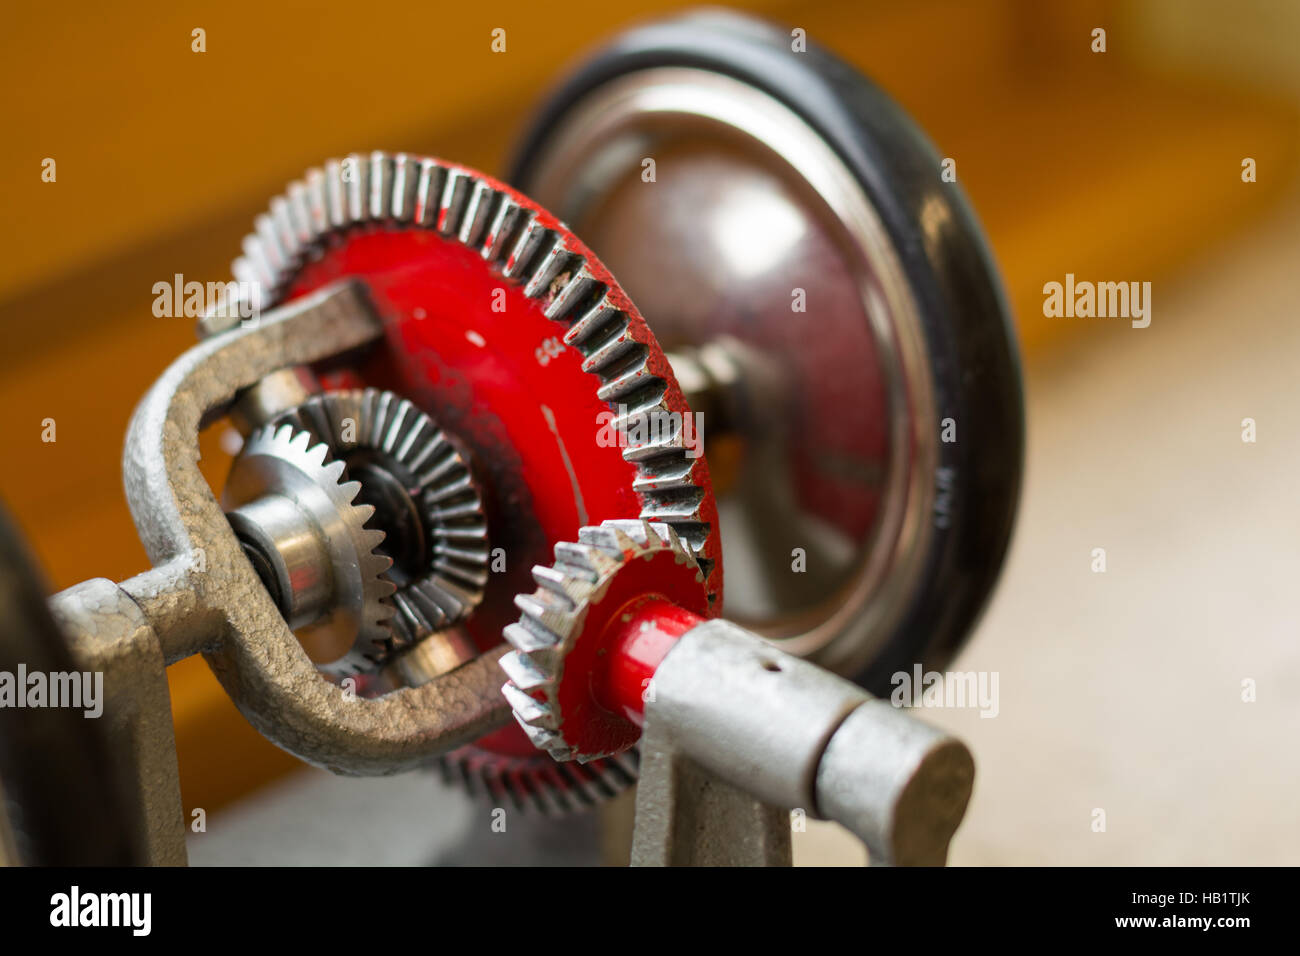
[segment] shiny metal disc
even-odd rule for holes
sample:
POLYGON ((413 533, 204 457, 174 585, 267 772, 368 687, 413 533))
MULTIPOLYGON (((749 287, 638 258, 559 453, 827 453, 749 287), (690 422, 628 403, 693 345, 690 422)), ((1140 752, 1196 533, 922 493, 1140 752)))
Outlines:
MULTIPOLYGON (((947 197, 905 210, 910 237, 870 187, 873 174, 886 202, 910 203, 921 179, 900 180, 887 162, 876 168, 829 124, 837 105, 854 119, 860 88, 881 95, 855 74, 820 76, 818 68, 849 69, 826 53, 790 54, 786 35, 730 15, 708 14, 643 28, 618 39, 555 95, 522 149, 514 174, 519 186, 562 218, 601 255, 647 318, 698 413, 718 497, 726 573, 725 614, 797 652, 870 685, 872 668, 901 666, 954 648, 978 607, 948 618, 917 615, 918 603, 948 599, 969 605, 973 566, 943 553, 972 543, 952 532, 979 486, 970 451, 944 448, 943 419, 953 417, 954 446, 997 427, 1013 440, 983 448, 1001 462, 1001 530, 983 538, 983 565, 1000 565, 1018 487, 1021 421, 1016 359, 995 277, 977 232, 968 240, 990 294, 936 309, 945 282, 915 268, 927 237, 955 227, 947 197), (1002 359, 977 371, 1001 376, 1002 405, 991 411, 966 407, 952 339, 971 322, 988 330, 1002 359), (764 55, 775 65, 760 77, 764 55)), ((919 137, 893 141, 912 167, 933 159, 931 192, 939 185, 940 166, 919 137)), ((873 134, 876 119, 899 120, 891 116, 858 116, 858 132, 873 134)), ((967 267, 952 259, 928 267, 967 267)))

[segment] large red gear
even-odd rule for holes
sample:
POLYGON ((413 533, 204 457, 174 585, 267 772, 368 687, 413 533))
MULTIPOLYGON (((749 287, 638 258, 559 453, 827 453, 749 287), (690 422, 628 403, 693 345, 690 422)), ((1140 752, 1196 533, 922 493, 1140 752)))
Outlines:
MULTIPOLYGON (((490 576, 483 602, 464 627, 482 651, 501 643, 502 629, 516 618, 512 597, 532 589, 531 567, 549 562, 554 544, 575 539, 580 527, 612 518, 651 517, 670 521, 675 493, 690 491, 691 512, 679 529, 693 534, 714 615, 719 611, 722 575, 716 511, 707 466, 701 455, 662 479, 624 458, 622 449, 597 440, 608 412, 619 404, 596 395, 608 377, 585 369, 644 345, 644 361, 635 381, 663 381, 662 407, 681 416, 690 413, 667 360, 639 313, 591 251, 554 217, 505 184, 455 164, 376 154, 350 159, 376 181, 392 184, 393 164, 437 163, 445 183, 460 175, 499 208, 512 202, 522 211, 514 220, 558 236, 556 244, 579 261, 593 291, 567 305, 561 318, 546 317, 577 270, 573 269, 528 294, 521 277, 504 275, 521 267, 508 252, 523 231, 512 234, 499 258, 484 258, 481 242, 464 242, 455 223, 440 222, 435 210, 423 226, 376 216, 375 221, 330 231, 326 244, 316 243, 306 263, 286 262, 271 277, 275 304, 307 294, 343 277, 362 277, 385 328, 385 343, 356 360, 345 358, 317 371, 326 387, 376 386, 401 394, 429 413, 471 452, 482 488, 494 558, 506 555, 505 571, 490 576), (565 335, 597 300, 626 317, 626 327, 613 342, 600 342, 600 355, 565 335), (683 489, 683 467, 692 487, 683 489)), ((529 797, 553 787, 583 788, 602 776, 600 763, 558 772, 553 759, 537 750, 513 723, 451 756, 460 773, 471 766, 491 790, 529 797)))

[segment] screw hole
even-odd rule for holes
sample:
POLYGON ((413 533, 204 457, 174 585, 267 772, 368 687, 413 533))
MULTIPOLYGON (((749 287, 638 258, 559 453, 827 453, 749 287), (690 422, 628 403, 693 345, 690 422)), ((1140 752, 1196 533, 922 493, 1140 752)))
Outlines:
POLYGON ((761 663, 764 669, 770 672, 781 672, 782 668, 777 662, 770 660, 765 660, 761 663))

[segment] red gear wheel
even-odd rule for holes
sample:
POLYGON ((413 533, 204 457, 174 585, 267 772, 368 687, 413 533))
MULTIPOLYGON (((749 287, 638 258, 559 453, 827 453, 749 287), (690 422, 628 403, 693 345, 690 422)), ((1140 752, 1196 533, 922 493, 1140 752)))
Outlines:
MULTIPOLYGON (((716 511, 706 462, 669 443, 625 449, 598 440, 611 411, 656 409, 684 416, 690 411, 666 358, 635 307, 587 247, 554 217, 508 186, 472 170, 436 160, 379 153, 330 164, 291 187, 245 244, 246 258, 236 263, 236 275, 273 290, 265 307, 302 296, 345 277, 363 278, 385 329, 384 341, 361 356, 344 357, 315 370, 327 388, 376 386, 403 395, 429 414, 470 452, 482 488, 493 558, 484 600, 464 628, 481 651, 500 644, 503 629, 515 619, 512 597, 532 589, 531 566, 549 562, 554 544, 575 539, 580 527, 612 518, 640 518, 669 523, 692 545, 704 569, 711 614, 719 611, 722 575, 716 511)), ((621 787, 628 770, 595 764, 561 771, 512 724, 449 756, 453 777, 472 766, 489 788, 549 808, 557 802, 533 796, 560 788, 560 805, 581 806, 593 788, 621 787)))

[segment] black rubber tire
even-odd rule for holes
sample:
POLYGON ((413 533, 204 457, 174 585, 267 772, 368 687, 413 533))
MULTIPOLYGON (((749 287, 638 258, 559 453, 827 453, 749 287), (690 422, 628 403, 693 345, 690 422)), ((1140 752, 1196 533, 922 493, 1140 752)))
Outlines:
MULTIPOLYGON (((128 821, 139 818, 127 812, 128 798, 96 719, 86 718, 81 710, 62 708, 19 709, 0 706, 0 787, 5 803, 0 809, 21 864, 48 866, 117 866, 143 863, 142 840, 128 821)), ((7 514, 0 506, 0 671, 15 675, 21 662, 31 674, 76 671, 64 636, 46 605, 46 593, 7 514)))
POLYGON ((508 180, 528 194, 532 167, 560 118, 596 87, 635 71, 670 66, 701 68, 742 80, 783 102, 821 134, 855 175, 888 230, 919 307, 937 402, 934 428, 940 468, 955 468, 946 528, 932 521, 928 566, 901 624, 866 670, 851 676, 868 691, 887 697, 892 675, 919 663, 928 668, 944 668, 972 629, 996 583, 1010 540, 1020 492, 1024 451, 1023 387, 1015 336, 993 258, 977 221, 957 184, 941 182, 940 158, 923 134, 888 96, 841 59, 809 42, 807 52, 793 53, 790 33, 744 15, 708 10, 630 29, 596 52, 546 98, 522 140, 509 167, 508 180), (940 421, 954 418, 959 441, 940 442, 940 421), (945 223, 944 230, 927 234, 921 215, 927 210, 927 221, 945 223))

